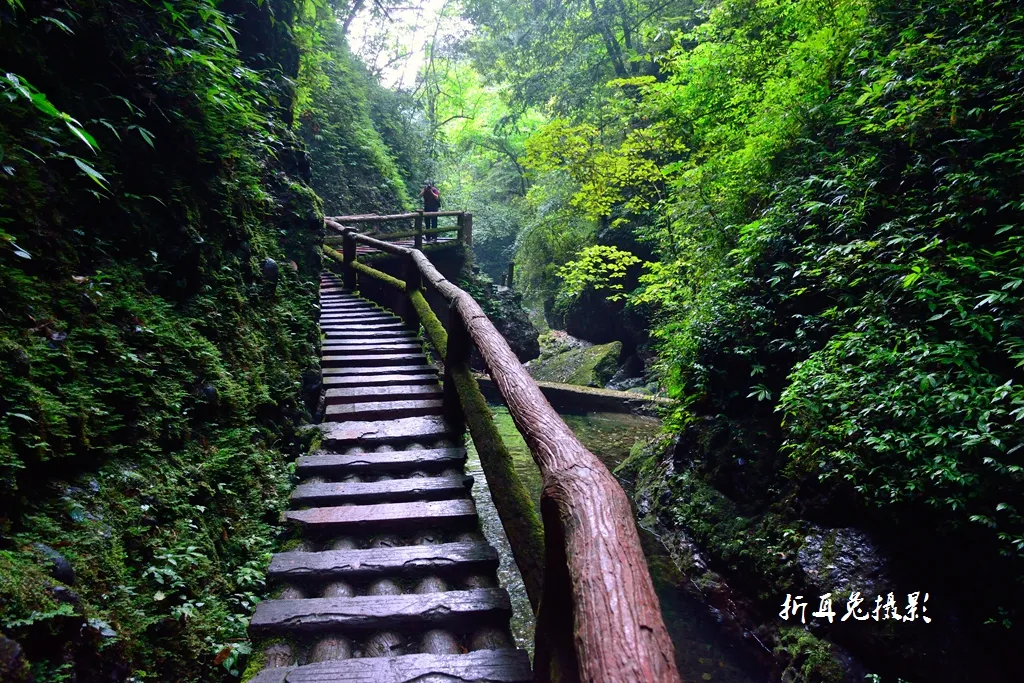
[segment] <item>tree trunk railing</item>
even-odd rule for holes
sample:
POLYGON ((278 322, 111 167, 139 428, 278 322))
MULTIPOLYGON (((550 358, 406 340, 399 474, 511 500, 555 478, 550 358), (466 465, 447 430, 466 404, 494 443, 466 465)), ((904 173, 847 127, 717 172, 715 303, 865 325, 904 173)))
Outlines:
MULTIPOLYGON (((627 495, 609 471, 577 438, 552 407, 474 298, 442 276, 422 252, 362 234, 348 224, 376 224, 385 219, 407 219, 420 213, 381 217, 365 216, 326 219, 326 226, 342 236, 342 253, 326 245, 323 250, 342 265, 345 287, 355 290, 364 277, 394 293, 395 310, 408 321, 419 324, 444 363, 443 410, 454 424, 468 427, 536 616, 534 672, 536 681, 641 682, 678 682, 673 646, 665 627, 627 495), (539 520, 530 496, 515 470, 468 362, 475 345, 543 477, 539 520), (356 260, 358 243, 405 259, 404 278, 397 278, 356 260), (438 294, 447 308, 447 326, 440 322, 423 293, 438 294)), ((439 212, 460 217, 460 226, 471 229, 471 213, 439 212)))

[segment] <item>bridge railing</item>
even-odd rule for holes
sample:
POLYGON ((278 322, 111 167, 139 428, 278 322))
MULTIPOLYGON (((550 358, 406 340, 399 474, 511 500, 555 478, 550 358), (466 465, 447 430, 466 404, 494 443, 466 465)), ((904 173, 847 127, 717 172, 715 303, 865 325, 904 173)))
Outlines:
POLYGON ((352 225, 371 223, 370 217, 327 218, 326 226, 342 236, 342 253, 326 245, 325 252, 342 265, 346 288, 380 291, 388 304, 408 321, 419 324, 444 363, 443 405, 446 417, 455 424, 467 427, 477 448, 492 495, 536 615, 534 671, 537 681, 651 682, 679 681, 671 641, 665 628, 627 496, 607 468, 577 438, 551 406, 475 299, 444 277, 421 251, 359 233, 352 225), (519 478, 469 365, 474 345, 482 357, 543 477, 539 519, 531 497, 519 478), (404 261, 402 277, 396 277, 357 260, 359 244, 400 257, 404 261), (424 294, 439 297, 448 310, 443 324, 424 294))
POLYGON ((362 234, 388 242, 412 239, 414 248, 421 249, 424 237, 435 235, 441 237, 448 236, 468 245, 472 245, 472 213, 460 211, 446 211, 430 212, 418 211, 409 213, 386 215, 360 215, 343 217, 346 225, 363 227, 362 234), (425 229, 426 219, 437 218, 439 227, 432 229, 425 229), (444 218, 455 218, 455 225, 441 226, 444 218))

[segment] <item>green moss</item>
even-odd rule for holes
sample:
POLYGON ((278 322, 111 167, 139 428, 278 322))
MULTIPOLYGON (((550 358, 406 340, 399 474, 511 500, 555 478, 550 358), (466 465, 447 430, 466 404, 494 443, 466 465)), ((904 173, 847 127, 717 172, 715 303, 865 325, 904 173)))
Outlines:
POLYGON ((240 679, 242 683, 247 683, 262 671, 266 662, 266 656, 263 649, 255 651, 250 657, 245 669, 242 674, 240 679))
POLYGON ((366 265, 358 261, 354 261, 351 265, 359 274, 379 280, 401 291, 405 291, 405 283, 401 280, 381 271, 366 265))
POLYGON ((509 539, 518 566, 535 613, 539 604, 543 578, 544 556, 544 531, 532 497, 516 471, 513 458, 494 422, 490 409, 468 365, 451 368, 450 376, 455 385, 466 421, 488 482, 488 488, 509 539))
POLYGON ((412 304, 430 342, 443 359, 447 354, 448 333, 431 308, 420 290, 413 290, 409 295, 412 304))
POLYGON ((808 631, 801 628, 785 628, 780 630, 778 644, 775 649, 775 653, 790 661, 782 676, 783 680, 791 681, 795 683, 832 683, 844 680, 844 669, 834 656, 831 644, 817 638, 808 631))
POLYGON ((606 344, 555 350, 542 353, 541 357, 529 363, 528 368, 531 375, 537 380, 596 387, 603 387, 616 371, 623 347, 621 342, 616 341, 606 344))

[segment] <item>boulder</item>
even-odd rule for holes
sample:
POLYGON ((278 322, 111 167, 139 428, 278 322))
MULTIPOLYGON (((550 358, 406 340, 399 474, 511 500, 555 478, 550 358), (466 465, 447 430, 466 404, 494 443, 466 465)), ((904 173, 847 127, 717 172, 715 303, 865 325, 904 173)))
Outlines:
POLYGON ((541 357, 526 364, 526 368, 531 375, 536 380, 595 387, 604 387, 616 372, 622 352, 622 343, 617 341, 596 345, 575 338, 562 332, 555 331, 542 336, 541 357))

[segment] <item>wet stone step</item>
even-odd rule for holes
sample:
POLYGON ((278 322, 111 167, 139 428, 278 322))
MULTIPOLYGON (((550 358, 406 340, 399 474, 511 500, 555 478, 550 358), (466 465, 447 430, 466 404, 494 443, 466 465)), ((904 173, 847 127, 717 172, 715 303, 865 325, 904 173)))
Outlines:
POLYGON ((425 360, 422 353, 409 353, 403 354, 399 353, 354 355, 346 355, 325 353, 321 360, 322 367, 345 367, 352 368, 356 367, 398 365, 421 365, 425 360))
POLYGON ((441 628, 462 628, 507 620, 511 615, 511 607, 508 595, 504 589, 477 589, 434 593, 338 598, 326 598, 267 600, 258 604, 249 626, 249 634, 259 636, 334 631, 354 631, 403 630, 441 628))
POLYGON ((430 655, 422 654, 341 660, 303 666, 263 670, 250 683, 333 683, 343 681, 347 683, 400 683, 446 681, 462 683, 522 683, 533 680, 528 654, 522 650, 505 649, 501 650, 483 650, 456 655, 430 655))
POLYGON ((321 327, 321 331, 327 335, 329 341, 339 341, 377 339, 381 340, 388 339, 407 339, 417 337, 416 333, 408 329, 380 330, 372 334, 368 334, 364 332, 341 330, 325 330, 321 327))
POLYGON ((322 347, 323 353, 327 354, 350 355, 368 355, 390 353, 408 354, 413 353, 422 354, 422 345, 417 343, 399 343, 389 344, 382 340, 371 344, 325 343, 322 347))
POLYGON ((325 447, 330 448, 359 445, 367 446, 382 443, 397 443, 430 439, 454 437, 455 433, 443 418, 434 416, 374 421, 361 421, 331 422, 320 425, 325 447))
POLYGON ((322 453, 300 456, 296 462, 296 473, 302 477, 321 476, 328 477, 371 472, 376 473, 391 473, 410 472, 419 470, 438 471, 454 467, 462 467, 467 457, 466 448, 454 448, 424 449, 352 454, 322 453))
POLYGON ((375 367, 325 367, 322 371, 326 383, 328 377, 346 376, 350 377, 374 375, 430 375, 437 376, 437 368, 426 364, 418 365, 392 365, 382 364, 375 367))
MULTIPOLYGON (((436 385, 438 381, 438 376, 434 368, 429 368, 430 372, 425 371, 421 374, 402 374, 396 373, 369 375, 365 374, 347 375, 326 375, 323 379, 324 386, 348 388, 364 387, 370 389, 389 386, 406 385, 436 385)), ((333 389, 328 389, 327 401, 331 403, 330 393, 333 389)))
POLYGON ((446 500, 364 505, 349 505, 311 508, 303 510, 288 510, 281 515, 285 521, 298 523, 308 528, 328 528, 332 530, 357 530, 369 533, 397 530, 406 530, 413 527, 426 525, 430 528, 476 525, 476 508, 471 498, 446 500))
POLYGON ((343 420, 376 420, 390 418, 404 418, 422 416, 439 415, 443 414, 443 403, 440 399, 432 400, 394 400, 327 405, 325 418, 332 421, 343 420))
POLYGON ((446 477, 419 477, 370 482, 308 483, 299 485, 293 490, 290 500, 293 506, 316 506, 370 503, 382 503, 450 499, 466 495, 473 482, 472 476, 446 477))
POLYGON ((320 312, 320 316, 331 315, 356 314, 390 314, 389 312, 369 306, 358 304, 348 304, 327 302, 321 301, 320 312))
POLYGON ((338 404, 374 401, 396 401, 414 399, 440 399, 442 395, 442 390, 435 377, 433 382, 421 384, 408 383, 385 386, 366 386, 362 383, 352 383, 355 385, 327 389, 325 393, 326 401, 330 404, 338 404))
POLYGON ((375 325, 391 323, 401 323, 401 318, 390 313, 361 313, 349 315, 341 313, 323 313, 319 319, 320 325, 332 324, 336 324, 375 325))
POLYGON ((364 578, 399 575, 408 577, 426 574, 449 575, 455 573, 465 575, 495 571, 500 563, 496 550, 490 544, 457 542, 432 545, 418 545, 352 550, 339 550, 319 552, 293 551, 274 555, 267 574, 273 579, 293 581, 306 580, 322 581, 339 578, 364 578))
POLYGON ((321 325, 322 330, 328 332, 336 331, 337 332, 360 332, 371 335, 379 331, 405 329, 405 323, 401 322, 396 322, 372 324, 338 323, 330 322, 321 325))

